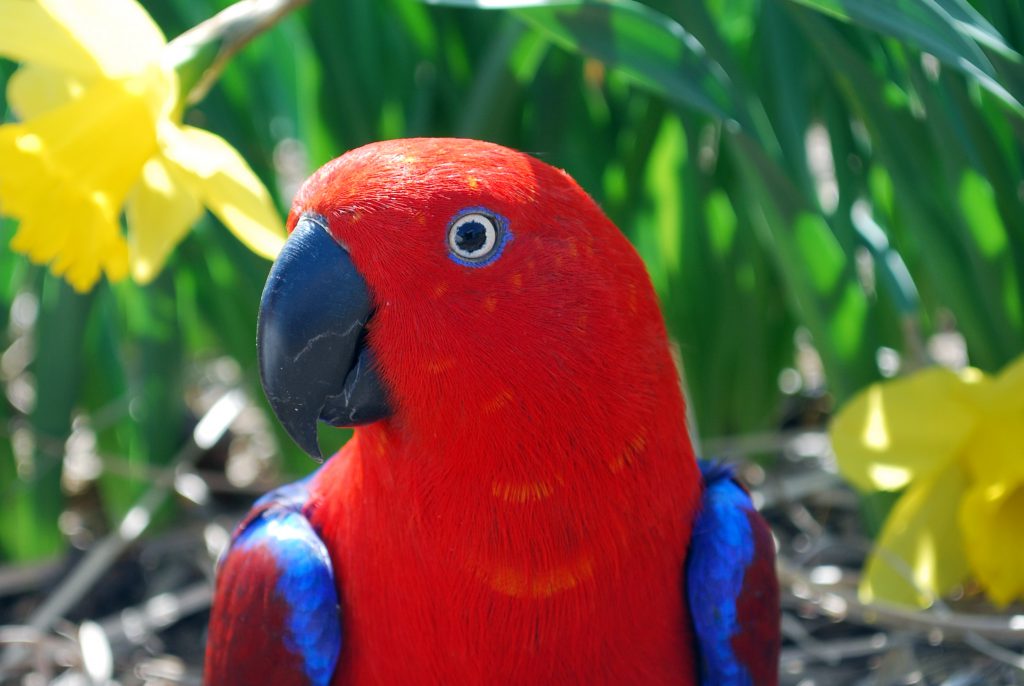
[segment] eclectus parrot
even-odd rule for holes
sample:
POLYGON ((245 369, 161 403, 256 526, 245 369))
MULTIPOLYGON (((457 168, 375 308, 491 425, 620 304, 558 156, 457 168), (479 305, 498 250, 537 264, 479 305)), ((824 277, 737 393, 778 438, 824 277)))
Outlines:
POLYGON ((312 476, 264 496, 240 526, 219 571, 206 658, 206 684, 225 685, 611 684, 767 686, 777 683, 780 616, 772 537, 744 491, 723 466, 697 465, 686 429, 684 402, 658 303, 643 264, 623 235, 567 174, 523 153, 480 141, 413 138, 372 144, 347 153, 318 170, 299 190, 289 217, 290 237, 271 271, 261 302, 257 340, 262 383, 275 415, 298 444, 318 458, 317 421, 355 428, 353 438, 312 476))

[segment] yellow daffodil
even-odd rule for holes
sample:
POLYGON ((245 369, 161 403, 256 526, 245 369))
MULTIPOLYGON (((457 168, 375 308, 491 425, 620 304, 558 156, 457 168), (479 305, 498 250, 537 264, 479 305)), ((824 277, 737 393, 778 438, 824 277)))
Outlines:
POLYGON ((841 473, 856 487, 865 491, 904 491, 887 518, 865 567, 859 594, 867 601, 879 600, 926 607, 971 576, 999 606, 1024 597, 1024 355, 993 378, 973 368, 957 373, 943 368, 930 368, 900 379, 874 384, 852 399, 837 415, 830 430, 841 473))
POLYGON ((169 254, 199 217, 205 205, 242 241, 257 253, 273 258, 283 242, 283 225, 266 189, 235 149, 217 135, 181 123, 178 78, 169 62, 165 38, 150 16, 133 0, 0 0, 0 56, 22 63, 8 83, 8 103, 21 122, 0 125, 0 211, 20 220, 11 247, 66 278, 78 291, 90 290, 102 273, 114 281, 129 273, 142 284, 156 276, 169 254), (126 218, 127 238, 120 228, 122 207, 126 218))

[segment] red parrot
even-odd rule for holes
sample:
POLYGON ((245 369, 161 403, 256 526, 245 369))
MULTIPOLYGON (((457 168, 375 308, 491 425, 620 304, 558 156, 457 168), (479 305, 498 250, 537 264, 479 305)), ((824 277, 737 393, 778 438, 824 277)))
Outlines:
POLYGON ((697 464, 686 429, 684 403, 658 303, 641 260, 621 233, 568 174, 525 154, 485 142, 454 139, 410 139, 376 143, 349 152, 322 167, 299 190, 289 217, 290 237, 269 275, 257 327, 261 379, 271 406, 293 439, 317 458, 316 422, 355 427, 353 438, 311 477, 263 497, 239 528, 219 571, 207 648, 206 681, 210 685, 639 684, 686 686, 778 683, 779 609, 773 543, 766 525, 725 467, 697 464))

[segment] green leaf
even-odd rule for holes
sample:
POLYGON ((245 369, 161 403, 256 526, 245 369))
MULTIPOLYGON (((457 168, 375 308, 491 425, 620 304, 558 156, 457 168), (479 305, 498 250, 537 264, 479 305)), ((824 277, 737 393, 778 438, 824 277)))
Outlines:
POLYGON ((956 29, 965 36, 971 38, 980 45, 1014 62, 1021 62, 1021 55, 1012 48, 998 30, 973 6, 966 0, 934 0, 934 4, 947 13, 956 29))
POLYGON ((687 382, 701 435, 718 436, 770 427, 777 411, 779 396, 776 379, 792 350, 793 325, 785 310, 785 297, 771 265, 752 238, 747 217, 738 217, 729 195, 713 187, 699 167, 700 138, 692 132, 700 130, 696 116, 665 116, 655 139, 644 180, 646 205, 631 222, 638 229, 639 247, 663 299, 663 310, 672 339, 678 343, 687 382), (743 330, 748 335, 734 336, 736 330, 743 330))
POLYGON ((1007 236, 997 209, 992 185, 983 177, 972 169, 966 169, 962 177, 958 197, 968 224, 983 255, 990 258, 1000 255, 1007 247, 1007 236))
POLYGON ((872 153, 886 166, 893 184, 894 203, 899 221, 894 221, 889 228, 894 232, 893 244, 902 255, 916 283, 933 307, 951 310, 967 340, 973 361, 986 369, 998 369, 1020 346, 1019 335, 1009 324, 1003 303, 1002 287, 989 269, 982 266, 975 241, 960 219, 961 214, 956 202, 958 187, 949 188, 947 154, 964 135, 951 125, 929 130, 936 123, 932 115, 925 126, 915 116, 910 101, 894 103, 885 100, 871 64, 822 17, 794 6, 791 13, 808 41, 816 48, 818 59, 826 66, 845 102, 870 137, 872 153))
POLYGON ((598 59, 623 72, 672 101, 727 120, 744 120, 744 116, 734 97, 731 83, 723 70, 707 56, 703 46, 679 24, 668 17, 632 0, 532 0, 526 3, 513 0, 425 0, 428 4, 485 9, 512 9, 517 15, 545 33, 557 44, 598 59))
POLYGON ((803 261, 807 266, 811 282, 818 292, 826 293, 832 291, 842 277, 847 260, 841 247, 822 216, 806 213, 796 216, 793 228, 796 246, 803 261))
POLYGON ((50 556, 63 550, 65 542, 58 528, 58 520, 64 506, 61 484, 61 471, 65 442, 71 430, 72 412, 79 398, 83 366, 82 354, 84 333, 93 296, 77 294, 62 280, 46 273, 39 294, 39 311, 36 325, 37 351, 32 367, 36 383, 36 405, 30 416, 34 444, 29 461, 21 466, 8 494, 4 496, 2 548, 15 559, 35 559, 50 556))
POLYGON ((897 38, 932 54, 944 63, 974 78, 985 88, 1009 105, 1019 114, 1024 114, 1024 108, 1019 99, 1022 93, 1011 94, 1000 80, 995 67, 975 41, 980 39, 988 46, 1020 63, 1020 55, 1013 51, 991 25, 965 3, 949 1, 941 3, 931 0, 788 0, 841 20, 854 23, 897 38))
POLYGON ((852 256, 835 240, 835 226, 810 209, 798 190, 778 165, 774 164, 754 142, 740 132, 729 137, 730 149, 745 182, 745 201, 762 244, 771 256, 786 287, 787 299, 793 312, 813 336, 814 344, 824 359, 830 386, 839 398, 845 397, 878 375, 874 359, 879 340, 867 316, 869 305, 858 280, 852 256))
POLYGON ((920 315, 920 301, 916 285, 900 253, 891 247, 886 231, 875 220, 866 206, 861 205, 853 207, 852 221, 863 243, 874 259, 873 265, 877 279, 893 300, 902 316, 911 317, 916 323, 920 315))
MULTIPOLYGON (((107 515, 115 521, 126 513, 152 484, 152 471, 168 466, 188 437, 186 429, 186 408, 184 400, 184 353, 173 288, 175 278, 166 269, 146 288, 127 282, 119 283, 114 291, 124 311, 123 316, 112 322, 121 328, 120 351, 132 413, 124 417, 116 429, 124 450, 121 454, 127 461, 118 469, 106 469, 100 478, 99 485, 107 515)), ((165 508, 160 518, 170 517, 170 511, 165 508)))

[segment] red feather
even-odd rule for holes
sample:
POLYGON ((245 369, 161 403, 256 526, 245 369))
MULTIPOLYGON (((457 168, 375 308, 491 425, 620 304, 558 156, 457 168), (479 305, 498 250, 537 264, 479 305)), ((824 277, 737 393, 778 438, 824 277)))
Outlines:
POLYGON ((748 669, 754 684, 767 686, 778 684, 780 603, 775 566, 775 548, 769 527, 760 515, 748 510, 747 515, 753 539, 754 550, 751 563, 745 572, 742 592, 737 600, 736 609, 736 623, 743 630, 732 639, 732 646, 741 664, 748 669))
POLYGON ((216 597, 217 609, 211 615, 206 663, 204 667, 204 682, 210 686, 221 684, 272 684, 280 686, 299 686, 306 683, 301 658, 286 649, 282 641, 287 623, 288 608, 284 600, 278 597, 274 582, 277 575, 276 563, 271 553, 259 546, 248 551, 229 555, 218 572, 216 597))

